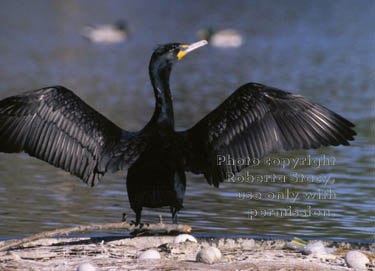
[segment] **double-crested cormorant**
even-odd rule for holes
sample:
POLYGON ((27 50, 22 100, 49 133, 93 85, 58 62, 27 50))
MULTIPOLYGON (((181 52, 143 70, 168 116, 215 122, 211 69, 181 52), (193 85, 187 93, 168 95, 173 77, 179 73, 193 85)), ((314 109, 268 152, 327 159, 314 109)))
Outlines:
POLYGON ((156 100, 156 107, 151 119, 142 130, 135 132, 123 130, 85 103, 71 91, 61 86, 48 87, 30 91, 0 100, 0 151, 10 153, 23 151, 71 173, 93 187, 105 173, 128 169, 127 188, 131 208, 136 212, 136 224, 140 223, 142 207, 170 206, 173 220, 177 222, 176 214, 183 206, 183 200, 186 187, 185 170, 204 175, 208 183, 217 187, 230 174, 240 171, 245 165, 217 164, 217 155, 229 155, 235 159, 246 158, 260 158, 269 153, 284 150, 306 149, 332 145, 347 145, 356 133, 352 130, 353 124, 339 115, 320 105, 309 101, 301 96, 256 83, 248 83, 240 87, 220 105, 187 131, 178 132, 174 131, 174 113, 169 81, 172 65, 188 53, 206 44, 205 40, 188 45, 179 43, 171 43, 158 47, 152 55, 149 66, 149 72, 156 100))

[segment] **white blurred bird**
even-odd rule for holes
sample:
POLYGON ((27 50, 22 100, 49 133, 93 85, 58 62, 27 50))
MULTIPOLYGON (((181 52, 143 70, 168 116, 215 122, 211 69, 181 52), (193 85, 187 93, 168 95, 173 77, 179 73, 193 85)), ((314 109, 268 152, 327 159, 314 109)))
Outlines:
POLYGON ((211 45, 217 47, 233 47, 231 48, 240 47, 243 43, 243 38, 241 34, 237 31, 233 29, 224 29, 216 31, 215 30, 211 28, 206 28, 208 29, 202 29, 197 32, 197 35, 199 39, 204 39, 208 40, 211 45))
POLYGON ((110 44, 122 42, 127 39, 129 34, 127 26, 124 21, 117 21, 115 24, 111 25, 86 26, 82 31, 83 36, 88 39, 92 42, 106 44, 110 44))

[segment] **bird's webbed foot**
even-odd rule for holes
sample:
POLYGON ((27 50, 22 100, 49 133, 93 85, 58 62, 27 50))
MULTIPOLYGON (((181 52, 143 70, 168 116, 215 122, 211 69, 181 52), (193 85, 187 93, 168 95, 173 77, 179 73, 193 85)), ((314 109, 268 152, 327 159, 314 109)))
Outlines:
POLYGON ((139 229, 142 229, 144 225, 144 223, 141 223, 141 216, 142 208, 138 209, 135 210, 136 215, 136 219, 135 221, 133 220, 132 219, 131 224, 139 227, 139 229))
POLYGON ((131 225, 133 225, 139 228, 139 229, 143 229, 141 228, 145 227, 143 226, 148 224, 138 222, 138 224, 136 221, 132 220, 130 224, 131 225))

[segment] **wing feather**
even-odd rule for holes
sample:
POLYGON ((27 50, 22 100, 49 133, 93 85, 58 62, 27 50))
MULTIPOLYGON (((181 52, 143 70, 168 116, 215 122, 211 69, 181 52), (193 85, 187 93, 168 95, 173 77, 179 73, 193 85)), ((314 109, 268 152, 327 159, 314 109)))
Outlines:
POLYGON ((124 168, 134 162, 145 146, 146 142, 140 132, 130 132, 123 130, 85 103, 71 91, 61 86, 56 86, 26 92, 22 94, 6 98, 0 101, 0 151, 10 153, 23 151, 32 156, 36 157, 73 174, 92 186, 96 184, 104 173, 108 170, 112 172, 124 168))
POLYGON ((354 139, 355 132, 352 128, 353 124, 339 115, 320 105, 309 101, 301 96, 256 83, 248 83, 238 89, 220 105, 190 129, 180 133, 182 146, 185 152, 185 169, 197 173, 203 173, 209 183, 218 186, 220 182, 227 178, 228 173, 236 173, 247 165, 217 165, 216 160, 218 155, 230 155, 235 160, 241 158, 261 158, 270 153, 282 150, 306 149, 332 145, 349 145, 349 141, 354 139))

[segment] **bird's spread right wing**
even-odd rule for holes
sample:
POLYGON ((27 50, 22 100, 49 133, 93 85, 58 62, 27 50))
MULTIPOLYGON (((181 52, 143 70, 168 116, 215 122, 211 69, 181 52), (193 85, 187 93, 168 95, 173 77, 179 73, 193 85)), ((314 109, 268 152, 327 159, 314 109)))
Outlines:
POLYGON ((190 129, 179 133, 181 137, 181 147, 184 151, 185 169, 197 173, 203 173, 209 183, 217 186, 231 174, 238 172, 254 159, 261 158, 269 153, 284 150, 306 149, 332 145, 349 145, 348 141, 353 139, 355 132, 351 129, 354 125, 339 115, 320 105, 309 101, 299 95, 289 93, 278 89, 255 83, 248 83, 238 89, 220 105, 190 129), (220 163, 220 157, 230 156, 235 161, 242 161, 239 163, 220 163))
POLYGON ((93 187, 104 173, 108 171, 113 172, 126 167, 136 160, 140 151, 145 147, 145 142, 140 133, 130 132, 123 130, 85 103, 71 91, 61 86, 56 86, 26 92, 22 94, 6 98, 0 101, 0 151, 10 153, 23 151, 31 155, 74 174, 93 187))

